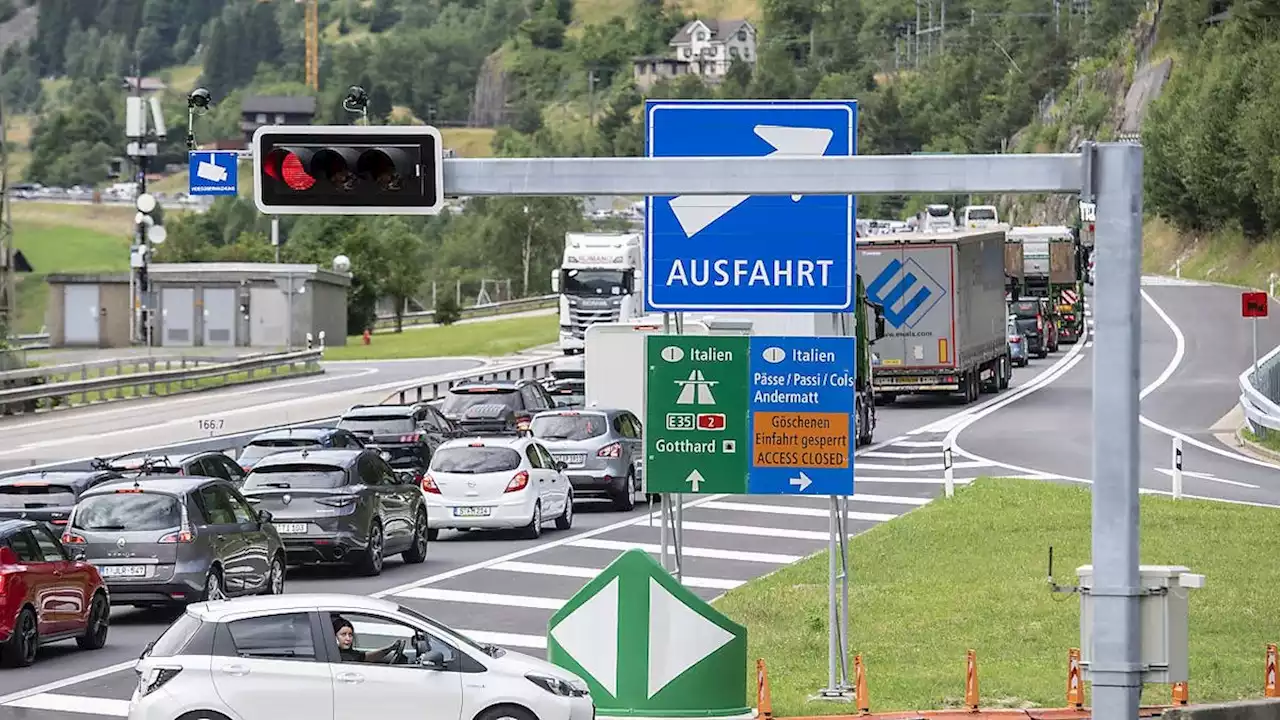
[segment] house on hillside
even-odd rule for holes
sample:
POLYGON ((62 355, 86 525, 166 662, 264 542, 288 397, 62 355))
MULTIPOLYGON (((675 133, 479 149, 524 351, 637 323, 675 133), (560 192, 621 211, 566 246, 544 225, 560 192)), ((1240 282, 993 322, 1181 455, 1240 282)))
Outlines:
POLYGON ((757 31, 749 21, 743 19, 725 20, 696 19, 688 22, 668 43, 672 50, 671 55, 638 57, 633 59, 634 79, 640 90, 646 90, 658 81, 692 73, 710 83, 719 83, 735 61, 743 61, 754 67, 756 60, 757 31))
POLYGON ((267 125, 306 125, 311 124, 316 114, 317 106, 315 96, 248 96, 242 101, 241 128, 244 138, 244 147, 251 145, 253 133, 260 127, 267 125))

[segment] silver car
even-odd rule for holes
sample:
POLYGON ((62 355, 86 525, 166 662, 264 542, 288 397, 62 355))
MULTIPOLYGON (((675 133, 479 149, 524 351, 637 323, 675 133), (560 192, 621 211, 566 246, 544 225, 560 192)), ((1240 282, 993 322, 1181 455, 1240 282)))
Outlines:
POLYGON ((644 447, 641 422, 627 410, 590 408, 581 410, 554 410, 537 413, 531 424, 531 431, 547 448, 556 460, 566 463, 565 475, 570 479, 575 498, 605 497, 611 500, 616 510, 629 511, 634 508, 636 495, 642 488, 644 447))
POLYGON ((63 545, 74 555, 95 565, 108 586, 112 604, 138 606, 175 605, 252 594, 283 594, 286 565, 284 548, 268 513, 256 511, 230 482, 222 479, 190 476, 154 476, 132 481, 115 481, 90 489, 80 496, 62 536, 63 545))

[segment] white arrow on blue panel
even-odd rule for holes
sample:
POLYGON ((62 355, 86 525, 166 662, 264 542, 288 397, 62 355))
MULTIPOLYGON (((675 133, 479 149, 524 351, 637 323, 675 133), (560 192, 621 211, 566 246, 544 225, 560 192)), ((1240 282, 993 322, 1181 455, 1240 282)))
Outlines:
MULTIPOLYGON (((775 149, 765 157, 824 156, 833 136, 832 129, 767 125, 756 125, 754 133, 775 149)), ((750 197, 746 195, 691 195, 674 197, 668 202, 677 220, 687 237, 691 238, 750 197)), ((791 195, 793 201, 800 201, 801 195, 791 195)))

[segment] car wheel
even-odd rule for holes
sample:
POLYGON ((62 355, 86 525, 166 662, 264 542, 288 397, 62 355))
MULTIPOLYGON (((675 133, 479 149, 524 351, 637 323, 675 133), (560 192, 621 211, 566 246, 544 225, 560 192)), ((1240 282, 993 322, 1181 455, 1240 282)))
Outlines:
POLYGON ((523 536, 528 539, 537 539, 541 537, 543 519, 540 501, 535 503, 530 523, 523 528, 523 536))
POLYGON ((614 495, 613 500, 613 507, 614 511, 627 512, 634 510, 635 504, 634 496, 635 490, 635 483, 634 470, 629 469, 625 481, 625 486, 622 491, 614 495))
POLYGON ((214 601, 227 599, 227 595, 225 589, 221 572, 216 566, 210 569, 206 579, 205 588, 202 594, 202 601, 214 601))
POLYGON ((568 530, 572 528, 574 512, 573 507, 574 499, 571 491, 567 496, 564 510, 560 516, 556 518, 555 525, 558 530, 568 530))
POLYGON ((7 667, 28 667, 35 661, 39 643, 37 619, 33 610, 29 607, 23 609, 16 620, 12 634, 0 650, 0 656, 7 667))
POLYGON ((425 511, 419 510, 416 516, 414 534, 411 548, 402 553, 402 557, 405 563, 412 564, 422 563, 426 560, 428 548, 428 538, 427 519, 425 511))
POLYGON ((283 595, 285 586, 286 564, 282 555, 278 554, 272 560, 268 574, 267 581, 263 594, 272 595, 283 595))
POLYGON ((370 526, 369 535, 365 551, 361 554, 358 566, 360 574, 367 576, 376 576, 381 574, 384 562, 383 553, 383 533, 381 523, 375 519, 370 526))
POLYGON ((110 605, 105 593, 97 592, 93 597, 84 633, 76 638, 78 646, 84 650, 97 650, 105 646, 109 629, 110 605))
POLYGON ((476 717, 476 720, 537 720, 537 717, 524 708, 513 705, 500 705, 485 710, 476 717))

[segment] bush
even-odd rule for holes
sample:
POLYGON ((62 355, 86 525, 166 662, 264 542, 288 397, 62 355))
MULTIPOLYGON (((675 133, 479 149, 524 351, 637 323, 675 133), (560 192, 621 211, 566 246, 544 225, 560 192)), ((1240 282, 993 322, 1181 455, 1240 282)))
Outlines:
POLYGON ((461 311, 455 297, 447 294, 438 299, 434 314, 434 319, 437 324, 446 326, 454 324, 460 319, 461 311))

